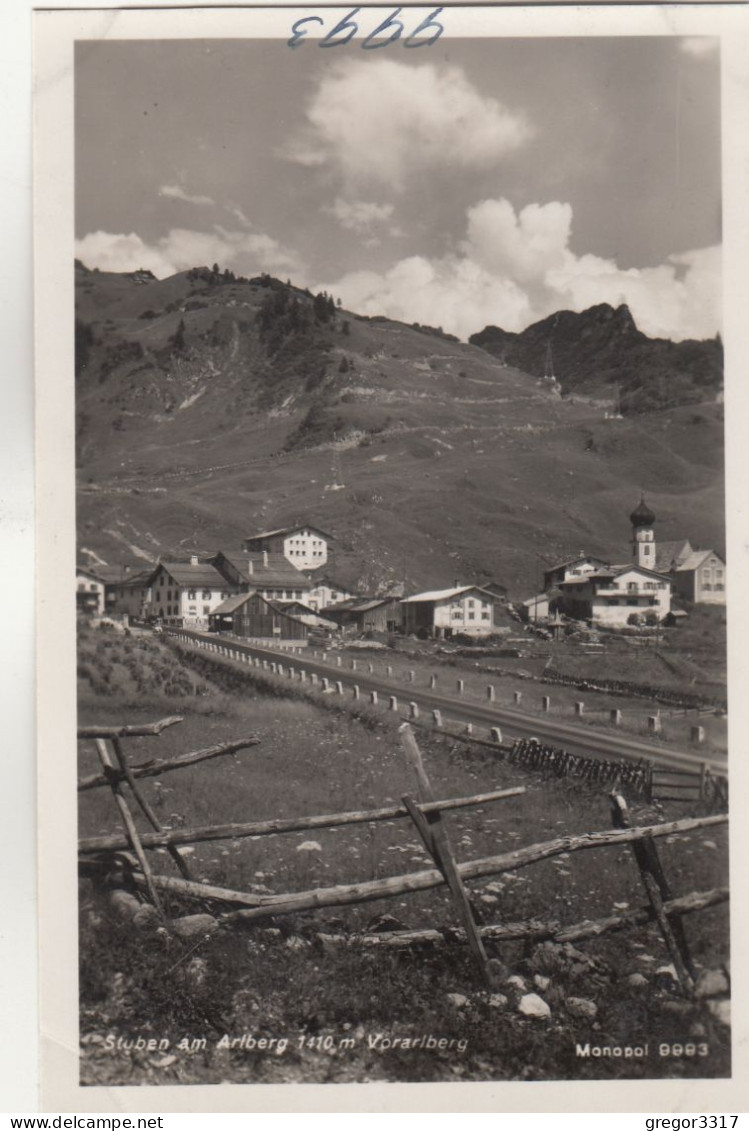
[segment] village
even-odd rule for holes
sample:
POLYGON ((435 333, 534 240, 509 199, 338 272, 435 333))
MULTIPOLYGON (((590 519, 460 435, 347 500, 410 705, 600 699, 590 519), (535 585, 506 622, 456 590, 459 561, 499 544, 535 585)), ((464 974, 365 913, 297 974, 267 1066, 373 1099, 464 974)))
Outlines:
POLYGON ((510 602, 506 586, 494 581, 479 583, 457 579, 440 589, 404 594, 402 585, 378 594, 356 592, 331 576, 335 555, 335 536, 306 522, 247 536, 240 549, 218 550, 214 555, 162 560, 144 570, 132 565, 78 565, 76 581, 77 611, 83 616, 125 625, 135 624, 225 633, 256 642, 318 643, 324 639, 381 638, 400 634, 424 639, 477 643, 509 635, 515 621, 522 621, 530 631, 555 639, 575 631, 644 633, 685 620, 692 605, 725 605, 726 562, 713 548, 695 549, 687 539, 658 542, 655 531, 656 517, 643 497, 629 516, 631 548, 629 560, 607 561, 586 552, 545 569, 542 592, 510 602))

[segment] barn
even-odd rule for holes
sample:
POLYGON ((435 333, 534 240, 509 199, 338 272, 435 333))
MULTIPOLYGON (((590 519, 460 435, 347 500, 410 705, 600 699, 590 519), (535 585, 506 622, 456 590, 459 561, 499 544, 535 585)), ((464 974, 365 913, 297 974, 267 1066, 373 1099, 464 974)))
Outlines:
POLYGON ((400 599, 391 597, 356 597, 325 608, 325 616, 343 628, 352 628, 356 631, 386 633, 397 631, 401 624, 400 599))
POLYGON ((230 632, 237 636, 257 640, 293 640, 306 643, 309 626, 298 618, 288 614, 281 605, 273 603, 257 592, 250 592, 236 595, 229 598, 216 608, 210 617, 210 630, 216 632, 230 632))

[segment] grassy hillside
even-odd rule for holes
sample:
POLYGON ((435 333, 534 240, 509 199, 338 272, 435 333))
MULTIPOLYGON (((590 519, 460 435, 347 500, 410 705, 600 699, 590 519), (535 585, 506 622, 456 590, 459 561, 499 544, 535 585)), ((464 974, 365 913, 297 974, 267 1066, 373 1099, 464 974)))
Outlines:
POLYGON ((521 371, 504 365, 480 348, 446 339, 443 335, 382 319, 366 319, 321 303, 312 296, 267 278, 241 282, 188 272, 162 281, 77 269, 79 487, 79 544, 109 562, 230 546, 255 530, 304 519, 337 535, 334 570, 343 580, 371 586, 401 579, 410 587, 449 585, 456 579, 495 579, 509 585, 512 595, 526 595, 538 584, 545 564, 581 549, 625 561, 629 555, 629 513, 643 489, 656 513, 660 538, 689 537, 694 543, 723 547, 722 406, 713 402, 612 420, 592 400, 564 400, 521 371))
MULTIPOLYGON (((99 1085, 391 1081, 598 1079, 725 1076, 730 1070, 730 1034, 713 1010, 726 1001, 684 1001, 668 973, 669 956, 654 924, 572 944, 487 943, 494 985, 483 987, 468 948, 460 943, 397 950, 343 945, 356 932, 455 926, 456 911, 445 886, 386 900, 317 910, 163 943, 154 930, 119 922, 105 887, 83 879, 80 890, 81 1081, 99 1085), (434 1033, 454 1042, 450 1050, 370 1046, 377 1032, 395 1038, 434 1033), (650 1046, 650 1054, 640 1059, 576 1057, 577 1044, 650 1046), (286 1037, 284 1053, 271 1055, 221 1044, 223 1036, 286 1037), (158 1054, 106 1047, 109 1037, 129 1042, 141 1035, 170 1042, 158 1054), (546 1018, 529 1017, 518 1008, 525 993, 539 993, 550 1009, 546 1018), (709 1052, 658 1056, 659 1043, 705 1042, 709 1052), (206 1044, 190 1052, 192 1038, 206 1044)), ((174 755, 255 734, 259 745, 141 783, 145 795, 162 823, 171 827, 318 814, 393 805, 415 786, 391 718, 356 718, 321 694, 285 684, 270 698, 246 666, 219 659, 200 695, 174 698, 173 687, 189 684, 195 677, 174 652, 104 632, 83 638, 82 652, 128 668, 136 655, 143 664, 142 678, 171 665, 171 679, 152 689, 147 704, 136 708, 99 686, 86 689, 79 708, 82 724, 132 724, 178 713, 185 719, 158 737, 126 740, 133 762, 174 755)), ((462 862, 577 833, 610 828, 609 791, 572 780, 558 781, 498 760, 493 752, 420 732, 419 741, 436 795, 445 798, 523 786, 523 794, 445 816, 456 858, 462 862)), ((200 842, 183 852, 196 879, 245 891, 277 894, 418 872, 428 866, 427 855, 411 822, 397 820, 257 838, 200 842)), ((485 923, 510 923, 533 918, 567 925, 639 907, 646 901, 631 848, 623 846, 582 853, 564 853, 523 868, 469 882, 470 893, 485 923)), ((726 883, 726 829, 723 825, 658 840, 660 858, 675 894, 707 890, 726 883)), ((728 960, 726 904, 689 916, 685 925, 696 969, 717 974, 728 960)), ((108 789, 80 794, 79 829, 84 837, 117 831, 119 819, 108 789)), ((174 919, 199 910, 222 913, 224 905, 164 894, 166 914, 174 919)), ((631 799, 632 821, 639 825, 687 815, 682 804, 658 812, 631 799)), ((92 742, 80 743, 80 774, 99 769, 92 742)), ((163 849, 148 853, 157 874, 175 874, 163 849)))

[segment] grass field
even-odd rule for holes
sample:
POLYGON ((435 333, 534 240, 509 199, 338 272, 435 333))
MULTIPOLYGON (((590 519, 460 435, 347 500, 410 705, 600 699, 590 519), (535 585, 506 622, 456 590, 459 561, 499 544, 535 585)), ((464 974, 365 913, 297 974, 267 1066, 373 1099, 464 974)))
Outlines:
MULTIPOLYGON (((490 947, 497 986, 484 991, 465 945, 393 951, 324 945, 319 932, 349 935, 390 915, 403 929, 456 924, 446 888, 344 909, 336 915, 325 909, 165 946, 153 932, 138 933, 116 921, 103 889, 81 881, 81 1079, 88 1084, 396 1081, 550 1079, 728 1075, 729 1031, 706 1001, 685 1002, 667 975, 655 973, 670 961, 656 929, 640 928, 570 947, 509 943, 490 947), (622 1059, 576 1055, 585 1045, 648 1047, 642 1058, 622 1059), (536 992, 549 1005, 549 1017, 539 1020, 517 1011, 520 997, 536 992), (115 1046, 140 1039, 169 1042, 155 1050, 115 1046), (223 1045, 245 1035, 245 1047, 223 1045), (273 1048, 256 1047, 275 1037, 273 1048)), ((248 682, 230 695, 217 679, 198 678, 156 641, 98 634, 82 640, 79 716, 82 723, 138 722, 178 712, 185 720, 156 738, 127 740, 134 762, 256 733, 259 746, 142 784, 163 825, 175 826, 321 813, 385 805, 416 789, 391 724, 313 702, 263 695, 248 682), (95 686, 89 675, 108 663, 115 673, 95 686), (135 676, 139 665, 162 680, 135 676)), ((466 861, 568 833, 610 828, 608 796, 573 783, 552 782, 499 762, 488 751, 419 736, 437 797, 459 796, 522 784, 524 795, 478 809, 461 810, 446 819, 457 858, 466 861)), ((412 825, 396 820, 374 825, 196 845, 188 857, 194 876, 221 885, 277 893, 421 870, 429 861, 412 825)), ((471 882, 471 892, 489 923, 541 917, 573 923, 644 903, 631 850, 613 848, 554 858, 491 880, 471 882)), ((664 867, 676 895, 727 882, 725 826, 705 831, 658 840, 664 867)), ((695 966, 716 971, 728 962, 728 914, 725 904, 685 920, 695 966)), ((116 811, 107 789, 80 795, 80 825, 83 836, 117 829, 116 811)), ((97 765, 92 743, 81 743, 81 773, 93 772, 97 765)), ((173 917, 206 909, 172 900, 167 909, 173 917)), ((156 872, 174 874, 168 855, 152 853, 156 872)), ((631 802, 636 824, 663 819, 631 802)), ((664 815, 685 815, 683 806, 664 815)))

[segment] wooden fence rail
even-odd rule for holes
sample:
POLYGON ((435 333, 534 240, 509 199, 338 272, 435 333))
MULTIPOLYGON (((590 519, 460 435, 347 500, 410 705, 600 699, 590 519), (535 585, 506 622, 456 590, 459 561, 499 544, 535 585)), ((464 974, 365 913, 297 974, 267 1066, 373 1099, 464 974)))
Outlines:
MULTIPOLYGON (((156 833, 145 833, 140 837, 144 847, 154 848, 216 840, 283 834, 325 828, 406 818, 409 814, 405 805, 377 809, 304 817, 177 829, 156 833)), ((460 798, 442 800, 424 804, 421 808, 426 812, 436 812, 477 806, 524 794, 526 788, 521 786, 460 798)), ((130 846, 128 840, 119 833, 86 838, 79 840, 79 851, 86 853, 125 850, 130 846)))
MULTIPOLYGON (((176 756, 170 759, 156 759, 130 767, 131 776, 136 779, 155 776, 217 757, 234 753, 240 750, 259 744, 261 740, 253 735, 249 737, 228 743, 224 743, 176 756)), ((78 791, 84 791, 106 785, 110 785, 113 777, 125 778, 123 770, 112 770, 105 773, 91 775, 78 781, 78 791)))
MULTIPOLYGON (((190 884, 177 878, 158 876, 152 877, 157 888, 200 898, 244 905, 247 909, 232 913, 235 917, 245 920, 255 920, 270 916, 285 915, 322 907, 341 906, 400 896, 410 892, 428 890, 444 883, 443 875, 434 869, 376 880, 279 895, 263 895, 233 891, 201 884, 190 884)), ((570 835, 518 849, 500 855, 457 864, 457 870, 463 879, 474 879, 510 871, 565 853, 599 848, 623 846, 651 837, 656 838, 727 823, 727 814, 717 814, 698 818, 688 818, 657 825, 570 835)))
MULTIPOLYGON (((498 941, 547 940, 559 943, 574 943, 650 923, 655 917, 652 907, 648 905, 596 920, 588 920, 565 926, 556 920, 531 920, 493 925, 479 925, 478 932, 482 938, 498 941)), ((366 934, 342 935, 319 933, 314 937, 321 942, 348 946, 405 948, 414 945, 434 944, 439 945, 456 941, 465 941, 465 935, 461 928, 447 929, 420 929, 366 934)), ((728 888, 718 888, 705 892, 694 892, 667 902, 662 906, 667 914, 685 915, 724 903, 729 900, 728 888)))

